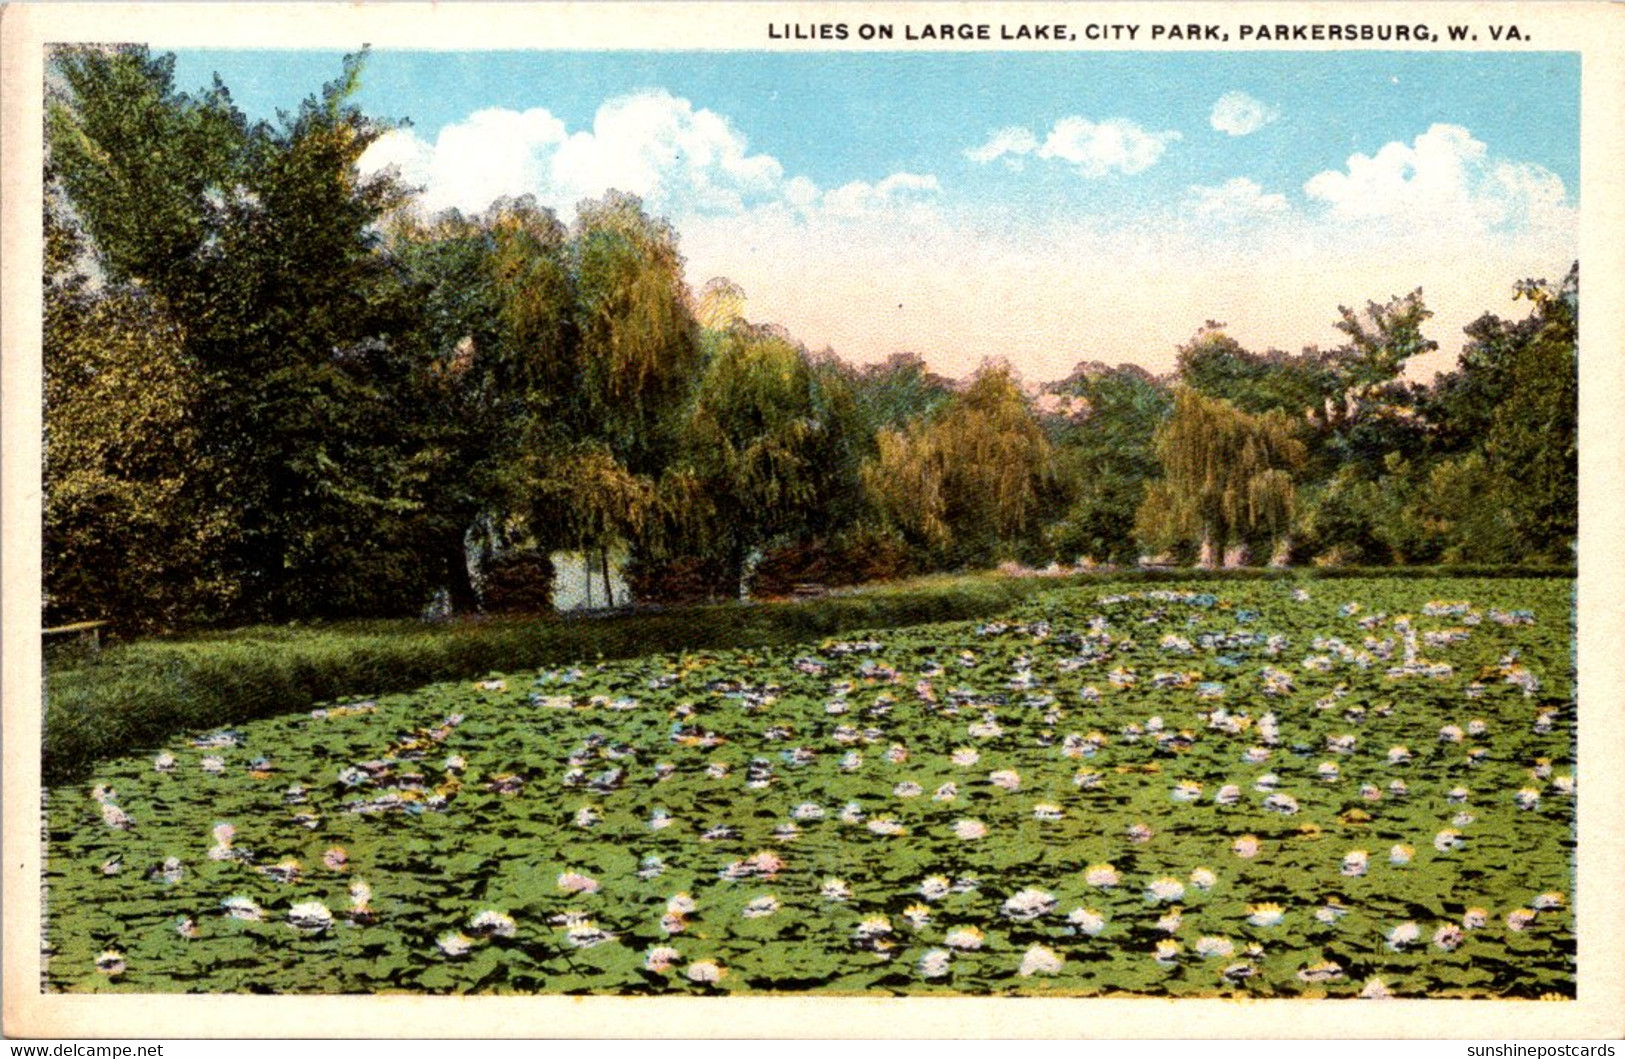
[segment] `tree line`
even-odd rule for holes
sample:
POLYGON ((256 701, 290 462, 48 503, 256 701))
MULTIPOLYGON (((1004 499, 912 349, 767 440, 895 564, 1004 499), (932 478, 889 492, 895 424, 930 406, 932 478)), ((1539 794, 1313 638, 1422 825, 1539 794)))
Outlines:
POLYGON ((994 359, 964 381, 939 377, 914 353, 859 368, 743 317, 744 293, 724 279, 690 291, 675 230, 620 192, 580 203, 570 224, 528 198, 500 200, 481 213, 423 216, 395 175, 360 175, 358 159, 388 127, 353 103, 365 56, 347 59, 339 78, 275 121, 249 122, 220 81, 198 94, 175 89, 172 58, 125 46, 56 49, 48 73, 44 288, 46 621, 105 618, 141 627, 419 613, 432 598, 457 611, 545 605, 552 551, 628 552, 637 595, 653 600, 721 597, 1002 562, 1449 562, 1570 561, 1577 522, 1577 268, 1560 282, 1524 281, 1508 291, 1533 306, 1516 321, 1487 313, 1470 326, 1458 366, 1426 386, 1402 378, 1408 358, 1435 348, 1421 291, 1339 314, 1344 343, 1332 350, 1250 352, 1211 321, 1182 349, 1172 376, 1091 362, 1038 389, 994 359))

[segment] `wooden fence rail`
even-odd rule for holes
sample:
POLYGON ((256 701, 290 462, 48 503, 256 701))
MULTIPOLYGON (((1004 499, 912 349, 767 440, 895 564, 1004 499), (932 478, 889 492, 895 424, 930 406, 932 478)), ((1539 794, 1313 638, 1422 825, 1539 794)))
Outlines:
POLYGON ((110 623, 104 620, 80 622, 42 630, 42 636, 45 640, 74 638, 87 643, 91 651, 99 651, 101 630, 110 623))

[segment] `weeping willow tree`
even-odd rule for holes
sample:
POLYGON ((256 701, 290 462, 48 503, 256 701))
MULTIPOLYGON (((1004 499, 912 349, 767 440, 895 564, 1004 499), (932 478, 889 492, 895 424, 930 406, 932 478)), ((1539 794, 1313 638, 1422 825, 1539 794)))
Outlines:
POLYGON ((699 297, 695 315, 700 326, 707 331, 723 335, 737 324, 745 322, 746 295, 739 285, 725 277, 715 277, 706 283, 699 297))
POLYGON ((574 227, 562 242, 519 215, 496 222, 494 263, 503 297, 502 325, 518 348, 548 352, 534 363, 523 455, 507 480, 533 540, 543 550, 564 549, 595 553, 609 584, 609 552, 615 545, 641 542, 662 519, 666 503, 661 483, 678 456, 682 418, 703 358, 675 232, 665 222, 649 217, 638 198, 610 191, 603 199, 581 202, 574 227))
POLYGON ((703 362, 699 331, 683 274, 684 260, 678 250, 676 232, 664 221, 649 217, 636 197, 612 191, 602 199, 580 204, 572 244, 581 368, 576 393, 581 431, 603 444, 633 474, 657 477, 671 459, 680 440, 683 409, 703 362))
POLYGON ((863 468, 864 484, 874 506, 913 543, 952 561, 970 563, 1014 554, 1033 527, 1044 492, 1052 475, 1052 448, 1009 367, 995 364, 981 369, 967 388, 929 418, 913 422, 904 430, 882 430, 877 437, 877 456, 863 468))
POLYGON ((1157 436, 1156 449, 1164 475, 1152 484, 1136 516, 1136 536, 1153 551, 1195 545, 1203 565, 1212 565, 1217 553, 1232 546, 1268 542, 1277 555, 1287 543, 1295 501, 1294 471, 1303 465, 1307 454, 1290 418, 1277 411, 1251 416, 1225 400, 1208 397, 1190 388, 1177 394, 1173 414, 1157 436))
MULTIPOLYGON (((712 553, 722 560, 742 596, 747 595, 753 557, 772 543, 829 532, 848 507, 841 498, 855 492, 856 468, 853 400, 840 373, 822 370, 804 350, 775 328, 749 325, 739 315, 744 300, 736 287, 712 285, 707 293, 722 292, 728 322, 724 329, 705 332, 711 354, 685 431, 686 467, 704 495, 705 507, 688 520, 688 531, 705 538, 697 550, 712 553)), ((666 482, 666 496, 680 495, 690 482, 675 478, 666 482)))
POLYGON ((395 216, 387 230, 389 253, 408 280, 415 302, 413 422, 425 487, 425 518, 435 543, 431 560, 455 610, 472 610, 480 604, 469 560, 470 542, 476 542, 477 566, 484 566, 483 552, 506 539, 511 517, 528 503, 535 454, 568 442, 578 431, 567 417, 579 368, 566 229, 553 214, 527 198, 498 200, 484 213, 467 217, 453 210, 427 219, 408 212, 395 216))
POLYGON ((632 473, 602 444, 589 443, 568 451, 543 453, 535 463, 529 495, 528 525, 545 528, 545 536, 537 535, 546 546, 561 545, 596 556, 607 593, 613 591, 609 554, 615 545, 641 539, 659 514, 661 497, 657 482, 647 476, 632 473))

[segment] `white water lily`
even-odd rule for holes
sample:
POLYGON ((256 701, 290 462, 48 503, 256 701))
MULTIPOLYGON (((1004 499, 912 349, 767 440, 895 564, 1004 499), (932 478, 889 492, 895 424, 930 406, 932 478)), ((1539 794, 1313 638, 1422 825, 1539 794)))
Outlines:
POLYGON ((484 936, 513 937, 516 933, 517 927, 513 918, 504 913, 493 910, 484 910, 472 917, 468 928, 477 935, 484 936))
POLYGON ((655 973, 665 973, 675 967, 682 959, 680 951, 670 946, 655 946, 648 951, 645 958, 644 965, 645 969, 655 973))
POLYGON ((1087 867, 1085 871, 1085 880, 1089 885, 1104 888, 1114 887, 1120 884, 1120 875, 1112 864, 1095 864, 1087 867))
POLYGON ((1284 910, 1281 905, 1271 902, 1263 902, 1249 905, 1247 909, 1248 913, 1247 922, 1255 926, 1266 927, 1278 925, 1284 917, 1284 910))
POLYGON ((1402 951, 1409 945, 1414 943, 1421 938, 1421 929, 1415 922, 1404 922, 1390 929, 1387 934, 1387 943, 1389 948, 1395 951, 1402 951))
POLYGON ((820 889, 820 896, 827 900, 843 902, 851 899, 853 895, 851 889, 844 880, 831 878, 824 881, 820 889))
POLYGON ((1093 937, 1099 935, 1105 928, 1107 924, 1107 919, 1102 913, 1093 909, 1077 908, 1068 914, 1068 922, 1082 934, 1093 937))
POLYGON ((333 918, 331 911, 321 902, 304 902, 291 907, 287 915, 288 921, 295 929, 308 933, 317 933, 327 930, 332 926, 333 918))
POLYGON ((919 970, 922 977, 929 979, 945 977, 950 972, 951 950, 944 948, 933 948, 924 953, 919 962, 919 970))
POLYGON ((616 935, 602 929, 591 919, 581 919, 566 925, 566 941, 576 948, 591 948, 615 940, 616 935))
POLYGON ((1181 900, 1185 894, 1184 884, 1180 880, 1170 877, 1162 877, 1153 880, 1147 887, 1147 897, 1154 902, 1169 902, 1181 900))
POLYGON ((578 872, 567 871, 558 875, 557 884, 559 889, 569 894, 594 894, 600 889, 600 884, 597 880, 578 872))
POLYGON ((726 969, 713 960, 701 960, 690 964, 685 972, 685 976, 691 981, 702 984, 714 984, 721 981, 726 974, 726 969))
POLYGON ((1064 964, 1065 957, 1042 945, 1033 945, 1024 954, 1018 973, 1022 978, 1040 974, 1048 975, 1058 973, 1064 964))
POLYGON ((1057 903, 1055 896, 1049 892, 1033 888, 1028 888, 1017 892, 1006 900, 1001 909, 1006 917, 1019 921, 1030 921, 1053 911, 1057 903))

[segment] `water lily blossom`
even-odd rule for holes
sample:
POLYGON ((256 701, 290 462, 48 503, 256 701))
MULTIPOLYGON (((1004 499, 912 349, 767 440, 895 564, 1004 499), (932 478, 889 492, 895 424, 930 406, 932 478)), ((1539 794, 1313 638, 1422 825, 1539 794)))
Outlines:
POLYGON ((1032 945, 1024 954, 1018 973, 1022 978, 1040 974, 1047 975, 1059 973, 1066 960, 1063 956, 1042 945, 1032 945))

